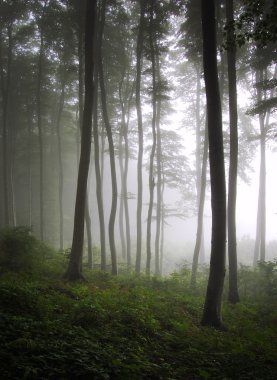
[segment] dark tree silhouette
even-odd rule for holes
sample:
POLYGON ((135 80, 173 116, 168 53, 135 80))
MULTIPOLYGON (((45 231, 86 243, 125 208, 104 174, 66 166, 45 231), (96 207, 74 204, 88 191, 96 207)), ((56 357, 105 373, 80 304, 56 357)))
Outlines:
POLYGON ((217 65, 216 30, 214 0, 201 0, 202 18, 203 48, 204 77, 206 89, 207 109, 208 124, 211 191, 212 223, 211 254, 210 267, 210 271, 202 320, 202 324, 212 326, 216 328, 222 328, 221 304, 225 273, 226 237, 226 192, 223 145, 221 104, 219 90, 217 65))
POLYGON ((82 279, 81 268, 82 255, 84 236, 85 204, 86 203, 87 183, 89 168, 91 148, 92 122, 94 79, 94 65, 95 61, 94 52, 94 38, 97 8, 96 7, 96 0, 87 0, 86 7, 85 38, 85 92, 84 105, 83 122, 81 134, 81 147, 76 197, 74 221, 73 237, 72 246, 69 263, 65 278, 71 281, 82 279))

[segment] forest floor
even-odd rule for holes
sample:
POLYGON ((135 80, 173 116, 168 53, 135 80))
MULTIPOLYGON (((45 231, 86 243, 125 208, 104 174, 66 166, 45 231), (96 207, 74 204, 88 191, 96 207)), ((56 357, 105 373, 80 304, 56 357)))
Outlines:
POLYGON ((85 272, 87 282, 70 284, 61 280, 58 264, 52 263, 51 268, 41 268, 33 272, 0 271, 0 379, 102 379, 121 380, 162 379, 167 380, 218 379, 251 380, 249 379, 272 380, 277 379, 277 331, 277 307, 276 296, 261 297, 245 300, 236 305, 223 304, 223 315, 228 331, 219 331, 201 326, 200 322, 204 298, 203 292, 190 292, 185 277, 187 272, 174 274, 166 279, 138 277, 126 274, 114 277, 106 273, 94 272, 85 272))

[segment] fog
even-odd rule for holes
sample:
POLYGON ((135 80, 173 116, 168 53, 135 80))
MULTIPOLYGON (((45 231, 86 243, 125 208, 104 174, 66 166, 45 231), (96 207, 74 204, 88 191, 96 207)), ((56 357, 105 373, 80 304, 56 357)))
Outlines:
MULTIPOLYGON (((205 135, 206 99, 202 60, 202 41, 197 29, 201 26, 190 7, 184 12, 179 9, 159 8, 161 20, 155 18, 141 29, 141 57, 136 49, 139 20, 138 3, 127 2, 121 7, 109 8, 103 25, 102 36, 96 45, 101 47, 92 58, 100 56, 104 71, 93 78, 93 84, 100 82, 94 89, 93 124, 98 134, 91 137, 91 151, 88 187, 88 202, 91 221, 92 244, 98 253, 94 263, 99 265, 101 245, 96 183, 95 161, 99 168, 104 210, 107 257, 110 261, 111 230, 109 231, 110 215, 115 192, 109 160, 115 160, 117 187, 117 204, 114 228, 118 262, 124 263, 123 244, 127 237, 126 204, 120 205, 123 198, 128 198, 131 244, 131 266, 136 262, 138 189, 137 171, 139 151, 143 149, 143 164, 142 171, 143 193, 141 217, 143 267, 146 259, 147 223, 151 225, 150 246, 153 254, 155 247, 155 237, 164 248, 164 254, 159 253, 166 273, 185 263, 191 264, 196 239, 198 208, 201 191, 200 187, 205 135), (99 142, 100 161, 94 157, 99 142), (127 194, 124 194, 124 177, 126 173, 127 194), (144 143, 140 147, 140 123, 144 143), (149 190, 149 171, 154 187, 149 190), (196 29, 189 27, 192 20, 196 29), (152 216, 147 216, 151 206, 152 216)), ((63 251, 71 248, 74 222, 77 181, 81 143, 80 129, 84 110, 85 74, 86 67, 84 61, 87 51, 84 47, 84 15, 75 3, 64 4, 58 1, 46 7, 41 1, 37 10, 26 4, 19 13, 11 4, 3 25, 1 60, 2 93, 1 98, 1 143, 3 154, 1 158, 0 227, 28 225, 33 234, 52 246, 63 251), (52 15, 57 13, 60 17, 56 32, 52 22, 52 15), (44 28, 38 23, 41 18, 44 28)), ((262 50, 252 42, 244 43, 237 55, 238 133, 238 179, 236 213, 238 262, 253 265, 253 246, 261 237, 256 238, 256 228, 263 224, 261 216, 257 220, 259 187, 264 188, 260 177, 261 149, 266 149, 266 163, 261 169, 266 171, 266 221, 265 225, 267 250, 266 260, 273 260, 276 256, 275 244, 277 239, 276 222, 277 205, 276 152, 276 109, 267 101, 274 101, 276 94, 276 63, 270 54, 275 52, 270 44, 262 50), (261 63, 261 73, 255 66, 257 58, 261 63), (261 134, 266 135, 263 146, 261 134)), ((228 95, 227 54, 225 43, 223 5, 218 10, 218 74, 222 108, 226 185, 228 193, 228 174, 230 158, 230 135, 228 95)), ((211 200, 208 164, 204 214, 204 257, 202 252, 201 261, 208 264, 211 247, 211 200)), ((85 260, 87 260, 88 241, 85 233, 85 260)))

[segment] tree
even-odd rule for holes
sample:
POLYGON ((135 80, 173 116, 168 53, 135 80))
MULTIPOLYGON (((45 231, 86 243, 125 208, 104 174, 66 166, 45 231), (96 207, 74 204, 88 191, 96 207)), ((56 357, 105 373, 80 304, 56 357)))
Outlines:
POLYGON ((83 122, 81 134, 81 147, 76 196, 74 223, 72 246, 68 267, 65 278, 71 281, 79 280, 83 278, 81 271, 81 264, 84 236, 84 230, 85 208, 87 188, 87 181, 89 168, 91 147, 92 122, 94 79, 94 66, 95 62, 94 51, 94 45, 95 41, 94 37, 96 20, 97 5, 95 0, 87 0, 86 5, 85 39, 85 90, 84 105, 83 122))
POLYGON ((218 80, 215 12, 214 0, 201 0, 202 17, 203 52, 204 75, 206 90, 209 143, 209 152, 211 191, 212 225, 211 250, 210 271, 203 313, 202 320, 202 324, 219 328, 223 328, 222 320, 221 305, 225 273, 226 233, 226 193, 222 127, 222 122, 221 105, 218 80))
MULTIPOLYGON (((117 256, 115 242, 115 221, 117 206, 117 183, 115 163, 115 156, 114 147, 111 124, 110 124, 107 107, 106 92, 104 80, 103 64, 101 51, 100 49, 99 62, 99 79, 101 94, 101 98, 103 118, 107 135, 109 146, 109 151, 110 165, 112 185, 112 202, 109 223, 109 241, 111 254, 112 270, 112 274, 117 275, 117 256)), ((107 0, 103 0, 101 8, 101 17, 98 43, 101 50, 101 47, 105 23, 106 1, 107 0)))
POLYGON ((226 0, 226 18, 229 26, 227 30, 227 44, 228 48, 227 53, 228 73, 229 95, 229 113, 230 135, 230 153, 229 170, 228 193, 228 246, 229 268, 229 286, 228 299, 231 303, 235 303, 239 302, 239 297, 237 283, 237 252, 236 229, 236 206, 237 184, 238 158, 238 114, 237 110, 236 65, 236 50, 234 30, 234 17, 233 0, 226 0))
POLYGON ((202 163, 202 169, 200 185, 200 191, 198 211, 197 231, 195 244, 193 256, 192 270, 191 277, 191 287, 194 288, 196 284, 196 278, 199 256, 202 242, 203 232, 203 222, 204 208, 205 200, 206 178, 207 165, 208 153, 208 130, 206 125, 204 145, 204 149, 202 163))
POLYGON ((142 68, 143 46, 144 33, 145 15, 145 0, 140 0, 140 16, 138 32, 137 36, 136 57, 136 109, 137 113, 138 133, 138 138, 139 142, 138 147, 137 174, 137 181, 138 185, 137 196, 137 212, 136 216, 137 226, 136 263, 136 273, 140 274, 141 268, 141 260, 142 238, 142 196, 143 192, 142 173, 143 151, 143 123, 142 118, 141 95, 141 74, 142 68))

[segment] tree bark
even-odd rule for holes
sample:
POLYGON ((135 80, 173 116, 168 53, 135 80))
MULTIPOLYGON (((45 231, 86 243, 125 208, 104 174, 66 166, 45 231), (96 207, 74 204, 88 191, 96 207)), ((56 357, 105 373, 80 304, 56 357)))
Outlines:
POLYGON ((9 226, 11 222, 10 217, 10 208, 9 183, 10 179, 9 170, 9 145, 8 122, 8 112, 10 92, 11 70, 12 48, 12 27, 11 23, 8 27, 8 52, 6 74, 6 79, 5 76, 5 70, 3 66, 2 38, 2 29, 1 27, 0 48, 0 59, 1 81, 2 103, 2 120, 3 125, 2 132, 2 140, 3 162, 3 181, 4 215, 4 222, 5 226, 9 226))
MULTIPOLYGON (((117 206, 117 180, 116 175, 115 156, 113 139, 111 126, 110 124, 107 107, 106 91, 105 86, 103 69, 102 54, 99 54, 99 80, 101 92, 101 98, 103 117, 104 122, 108 140, 109 148, 110 164, 112 187, 112 202, 109 223, 109 241, 111 254, 112 274, 117 276, 117 256, 115 242, 115 222, 117 206)), ((106 0, 104 0, 102 4, 101 19, 101 23, 98 43, 100 47, 99 48, 100 52, 102 47, 102 42, 105 20, 106 0)))
POLYGON ((219 328, 223 328, 221 308, 225 272, 226 236, 226 192, 222 127, 222 119, 220 95, 219 90, 217 64, 217 54, 215 14, 214 0, 201 0, 202 16, 203 50, 204 75, 206 90, 209 142, 209 151, 211 191, 212 225, 211 250, 210 271, 205 301, 202 319, 202 324, 219 328))
POLYGON ((233 27, 234 17, 233 0, 226 0, 226 16, 229 27, 227 34, 228 51, 227 52, 228 74, 229 96, 229 113, 230 135, 230 156, 229 169, 228 192, 228 210, 227 214, 228 218, 228 247, 229 269, 229 284, 228 299, 230 303, 234 304, 239 302, 239 296, 237 282, 237 249, 236 226, 236 210, 237 188, 238 155, 238 124, 237 101, 237 88, 236 84, 237 80, 236 75, 236 49, 234 32, 233 27))
POLYGON ((64 277, 71 281, 83 279, 81 272, 81 263, 83 247, 84 235, 85 208, 87 189, 87 181, 89 168, 91 148, 92 112, 93 108, 94 80, 94 38, 96 18, 96 10, 97 5, 96 0, 87 0, 86 5, 85 41, 85 91, 84 110, 81 137, 81 149, 78 176, 75 209, 72 247, 70 257, 68 268, 64 277))
MULTIPOLYGON (((62 151, 61 126, 61 118, 63 110, 64 104, 65 79, 64 77, 62 80, 61 86, 61 90, 59 106, 56 125, 56 129, 58 145, 58 152, 59 174, 59 193, 58 191, 59 197, 59 218, 60 234, 59 238, 60 242, 60 250, 63 250, 64 246, 63 244, 64 242, 64 235, 63 212, 63 168, 62 155, 62 151)), ((65 73, 62 74, 65 75, 65 73)))
MULTIPOLYGON (((162 150, 161 135, 160 122, 161 102, 161 98, 159 93, 159 98, 157 101, 157 118, 156 122, 157 140, 157 150, 156 154, 157 166, 157 194, 156 217, 156 225, 155 248, 155 274, 158 275, 160 274, 160 243, 161 229, 162 195, 162 175, 161 170, 162 150)), ((158 53, 156 57, 157 67, 157 78, 159 84, 161 82, 160 71, 159 58, 158 53)))
POLYGON ((93 129, 94 153, 95 174, 96 178, 96 194, 98 211, 99 221, 100 236, 101 254, 101 270, 106 272, 106 247, 105 226, 104 209, 103 205, 102 186, 102 180, 100 166, 99 140, 98 125, 98 111, 97 107, 98 99, 98 69, 96 64, 95 73, 95 85, 94 106, 93 129))
MULTIPOLYGON (((83 22, 84 10, 83 5, 85 4, 81 2, 76 4, 80 5, 79 6, 79 24, 78 43, 78 47, 79 65, 78 70, 79 88, 79 92, 78 96, 79 100, 79 132, 81 133, 82 126, 83 120, 83 109, 84 103, 83 105, 84 82, 84 75, 83 68, 84 64, 83 59, 83 41, 84 33, 83 22)), ((89 206, 88 187, 87 190, 85 206, 85 220, 87 237, 88 251, 88 266, 91 270, 93 266, 93 259, 92 238, 92 234, 91 219, 90 215, 89 206)), ((77 140, 77 142, 77 148, 79 145, 77 140)))
POLYGON ((147 250, 146 265, 146 274, 150 276, 151 264, 151 258, 152 254, 151 249, 151 234, 152 218, 152 214, 154 198, 154 189, 155 185, 154 176, 154 160, 156 148, 156 126, 157 114, 156 91, 156 63, 154 45, 154 32, 153 28, 154 12, 154 0, 151 1, 150 20, 150 34, 149 38, 150 42, 150 49, 152 72, 152 87, 153 91, 152 96, 152 145, 150 157, 149 172, 149 204, 147 218, 147 239, 146 246, 147 250))
POLYGON ((42 126, 41 96, 42 82, 42 70, 44 51, 44 15, 48 0, 44 0, 42 13, 40 21, 40 47, 38 61, 38 66, 37 89, 37 123, 38 131, 39 153, 39 178, 40 182, 39 184, 40 214, 40 238, 43 242, 44 238, 44 142, 42 126))
POLYGON ((138 148, 137 173, 137 181, 138 185, 137 194, 137 211, 136 215, 137 229, 136 259, 136 264, 135 269, 137 274, 139 274, 141 270, 142 230, 142 203, 143 189, 142 172, 143 150, 143 123, 142 119, 141 98, 141 79, 142 63, 143 41, 144 16, 145 8, 145 0, 140 0, 140 17, 139 28, 137 37, 136 58, 136 109, 137 113, 138 133, 138 141, 139 139, 138 148))
POLYGON ((203 223, 204 209, 205 201, 206 179, 207 166, 208 152, 208 129, 206 124, 203 156, 202 161, 202 169, 200 185, 200 189, 198 209, 198 215, 197 230, 195 246, 194 250, 193 259, 191 279, 191 288, 195 288, 196 284, 196 280, 198 264, 203 234, 203 223))

